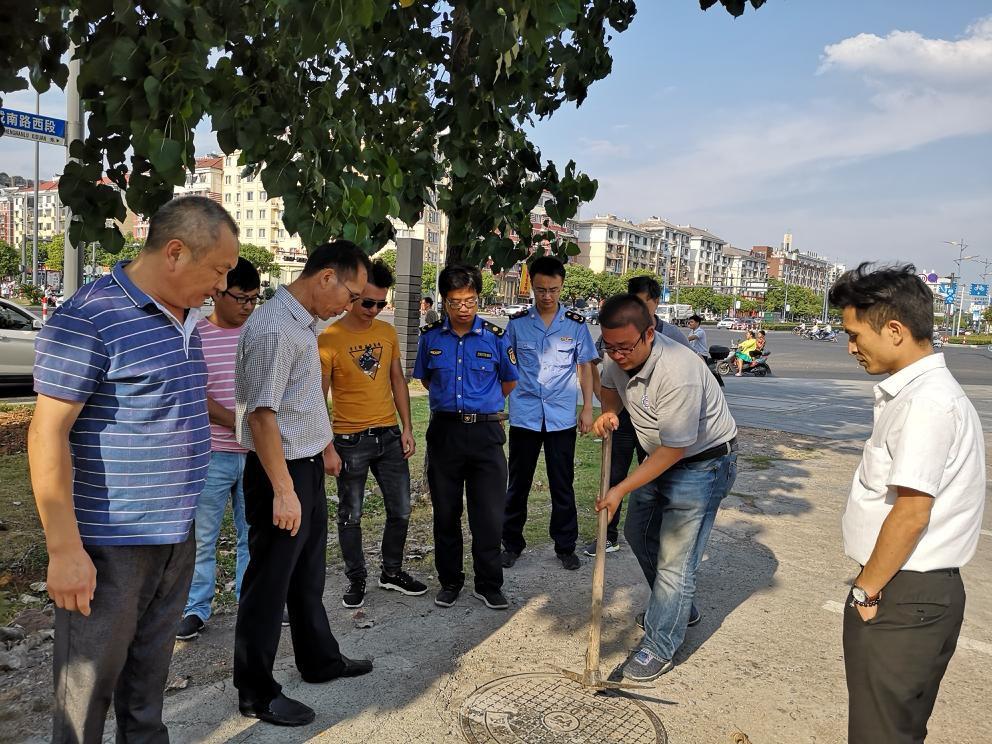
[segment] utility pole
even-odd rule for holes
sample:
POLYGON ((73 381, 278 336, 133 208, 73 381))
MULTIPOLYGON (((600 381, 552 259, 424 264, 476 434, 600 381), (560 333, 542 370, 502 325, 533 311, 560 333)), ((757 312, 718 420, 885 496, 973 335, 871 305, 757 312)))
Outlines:
MULTIPOLYGON (((32 284, 38 287, 38 241, 39 219, 39 182, 40 178, 39 169, 39 157, 40 143, 36 141, 34 144, 34 208, 33 217, 34 221, 32 255, 32 284)), ((36 92, 36 114, 40 114, 40 93, 36 92)))
MULTIPOLYGON (((85 131, 84 114, 78 88, 78 79, 80 68, 80 62, 75 53, 77 49, 73 43, 69 50, 69 75, 66 90, 67 104, 66 127, 66 145, 67 163, 73 159, 68 156, 72 142, 84 139, 85 131)), ((63 286, 64 296, 68 297, 77 291, 82 284, 82 271, 85 260, 85 244, 73 245, 70 239, 70 227, 72 220, 71 210, 66 216, 64 249, 63 286)))

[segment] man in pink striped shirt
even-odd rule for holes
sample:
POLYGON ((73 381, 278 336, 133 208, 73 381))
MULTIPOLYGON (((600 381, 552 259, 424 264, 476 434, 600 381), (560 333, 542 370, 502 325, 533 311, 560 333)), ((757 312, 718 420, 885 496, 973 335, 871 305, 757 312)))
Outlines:
POLYGON ((227 290, 214 296, 214 312, 208 317, 200 320, 197 326, 208 371, 207 395, 211 434, 211 456, 206 481, 198 503, 195 518, 196 559, 194 573, 183 617, 176 634, 178 640, 194 640, 210 617, 216 582, 216 544, 227 503, 231 500, 237 539, 235 592, 239 599, 242 580, 249 558, 243 487, 243 474, 247 450, 238 443, 235 434, 235 400, 234 387, 236 354, 241 328, 257 304, 260 288, 260 277, 254 266, 244 258, 239 258, 236 267, 227 274, 227 290))

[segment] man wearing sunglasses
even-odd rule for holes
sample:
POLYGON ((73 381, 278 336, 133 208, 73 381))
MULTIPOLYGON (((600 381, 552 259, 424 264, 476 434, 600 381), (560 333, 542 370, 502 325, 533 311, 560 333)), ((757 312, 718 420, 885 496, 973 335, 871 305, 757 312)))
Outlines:
POLYGON ((260 287, 260 276, 250 261, 240 256, 235 268, 227 274, 227 289, 214 294, 214 312, 197 323, 207 367, 207 400, 210 423, 211 455, 205 483, 195 513, 196 562, 186 605, 176 636, 180 640, 195 640, 211 615, 216 582, 216 545, 227 503, 231 502, 237 540, 236 551, 235 594, 240 599, 242 581, 248 562, 248 533, 244 507, 243 474, 247 450, 238 443, 235 433, 235 406, 234 385, 236 354, 241 329, 258 302, 260 287))
POLYGON ((339 542, 349 586, 341 601, 345 608, 357 608, 364 604, 367 574, 362 545, 361 519, 367 478, 370 468, 381 490, 387 516, 381 543, 382 569, 377 585, 410 596, 424 595, 428 587, 401 569, 410 515, 410 474, 408 461, 415 451, 409 392, 400 360, 400 348, 395 327, 377 318, 387 303, 386 296, 395 279, 384 261, 374 261, 362 294, 345 315, 326 329, 318 338, 324 395, 331 390, 333 440, 324 453, 326 472, 336 476, 339 501, 337 519, 339 542), (398 412, 402 427, 396 426, 398 412))
POLYGON ((622 669, 625 678, 641 682, 652 680, 672 669, 674 654, 684 640, 695 591, 695 576, 721 500, 727 495, 736 477, 737 427, 716 380, 691 349, 656 332, 651 314, 642 299, 628 293, 608 299, 600 315, 604 351, 608 357, 603 374, 601 396, 603 413, 592 427, 600 437, 619 428, 619 411, 628 411, 640 445, 648 454, 635 470, 598 499, 595 507, 613 516, 625 495, 631 495, 624 533, 652 591, 643 621, 644 635, 637 651, 622 669))

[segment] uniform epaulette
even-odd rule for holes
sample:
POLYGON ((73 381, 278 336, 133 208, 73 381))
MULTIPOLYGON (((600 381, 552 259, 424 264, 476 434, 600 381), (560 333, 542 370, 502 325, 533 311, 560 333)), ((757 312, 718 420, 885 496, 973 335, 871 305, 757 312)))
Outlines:
POLYGON ((439 320, 421 327, 420 327, 419 331, 421 335, 422 334, 433 329, 438 328, 443 324, 443 320, 439 320))
POLYGON ((529 309, 525 309, 517 312, 508 317, 510 320, 517 319, 525 317, 529 314, 529 309))
POLYGON ((488 321, 484 321, 483 326, 486 330, 488 330, 498 337, 502 337, 505 333, 505 329, 488 321))
POLYGON ((572 320, 581 324, 586 322, 585 318, 580 314, 574 311, 568 310, 565 314, 566 317, 572 320))

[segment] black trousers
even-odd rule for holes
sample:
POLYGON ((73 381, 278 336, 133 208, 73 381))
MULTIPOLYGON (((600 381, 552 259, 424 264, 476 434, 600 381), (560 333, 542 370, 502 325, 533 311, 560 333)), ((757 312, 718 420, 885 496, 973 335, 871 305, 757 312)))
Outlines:
POLYGON ((928 572, 899 571, 883 591, 877 614, 871 621, 864 622, 848 598, 844 616, 843 642, 849 699, 849 744, 921 744, 926 738, 927 726, 943 675, 954 652, 963 618, 965 592, 958 570, 939 570, 928 572))
POLYGON ((97 571, 97 584, 89 616, 56 608, 53 668, 55 687, 52 741, 61 744, 98 744, 102 741, 107 712, 113 697, 117 725, 116 742, 169 742, 168 732, 162 721, 163 698, 175 641, 175 635, 190 586, 195 558, 195 540, 192 531, 185 541, 177 544, 126 546, 84 546, 97 571))
POLYGON ((578 523, 574 490, 574 467, 576 436, 576 427, 550 432, 543 428, 539 431, 511 426, 509 436, 509 480, 506 497, 502 537, 503 547, 519 554, 526 546, 523 530, 527 517, 527 504, 540 452, 543 445, 552 504, 549 533, 555 545, 556 553, 562 555, 574 552, 578 533, 578 523))
POLYGON ((435 547, 435 564, 440 585, 461 589, 465 582, 461 520, 464 492, 472 541, 472 551, 476 590, 482 593, 501 588, 503 581, 502 567, 500 561, 500 541, 507 474, 507 464, 503 449, 506 438, 501 422, 481 422, 468 424, 434 416, 427 430, 428 477, 432 504, 435 547))
MULTIPOLYGON (((613 433, 611 443, 611 454, 610 487, 615 486, 627 477, 635 452, 639 463, 643 461, 647 455, 639 443, 629 414, 625 408, 618 413, 619 427, 613 433)), ((608 525, 607 532, 607 539, 615 545, 619 539, 619 526, 621 519, 623 502, 621 502, 608 525)))
POLYGON ((272 672, 280 637, 283 606, 288 609, 296 665, 304 678, 315 679, 336 675, 344 668, 338 644, 331 630, 322 599, 325 585, 328 518, 322 455, 286 462, 303 512, 301 526, 296 536, 272 524, 273 489, 257 455, 250 451, 247 455, 244 476, 245 508, 249 531, 249 562, 243 580, 235 634, 234 683, 243 702, 264 704, 279 694, 282 687, 273 679, 272 672))

